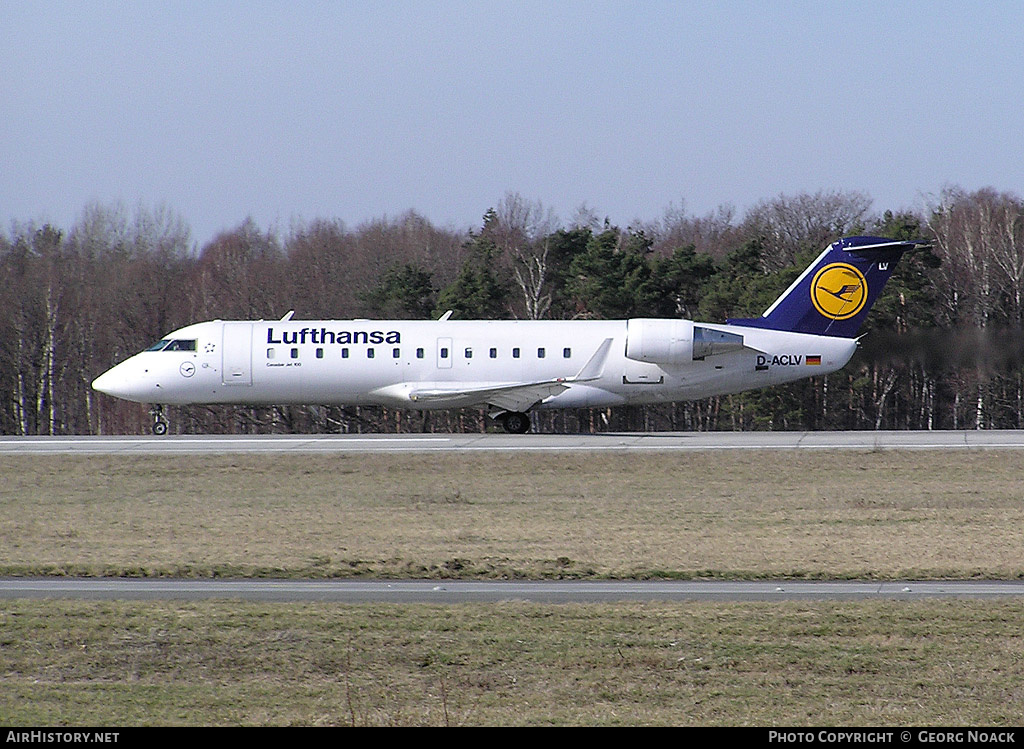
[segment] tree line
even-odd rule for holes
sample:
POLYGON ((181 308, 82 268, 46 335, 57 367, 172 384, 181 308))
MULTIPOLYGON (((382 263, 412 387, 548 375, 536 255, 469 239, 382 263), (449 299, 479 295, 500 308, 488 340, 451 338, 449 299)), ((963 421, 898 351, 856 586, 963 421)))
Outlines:
MULTIPOLYGON (((1024 202, 1013 193, 948 187, 924 209, 872 213, 870 197, 857 192, 823 192, 765 199, 740 215, 729 205, 699 216, 671 205, 658 220, 617 226, 584 205, 565 223, 539 202, 511 193, 485 212, 480 227, 465 231, 438 226, 414 212, 349 227, 339 220, 314 219, 281 234, 248 220, 197 248, 184 218, 169 209, 90 204, 71 227, 16 221, 0 240, 0 433, 15 435, 145 433, 151 423, 145 407, 96 394, 89 386, 96 375, 178 327, 208 319, 276 319, 292 309, 299 318, 429 318, 450 310, 457 319, 616 319, 634 317, 682 317, 711 322, 760 314, 830 242, 844 235, 865 234, 932 242, 905 256, 869 317, 856 358, 841 372, 784 386, 686 403, 538 413, 538 428, 551 431, 662 430, 752 430, 1024 428, 1024 297, 1024 202)), ((169 409, 175 430, 201 433, 483 430, 487 423, 480 409, 433 413, 313 405, 306 407, 186 407, 169 409)))

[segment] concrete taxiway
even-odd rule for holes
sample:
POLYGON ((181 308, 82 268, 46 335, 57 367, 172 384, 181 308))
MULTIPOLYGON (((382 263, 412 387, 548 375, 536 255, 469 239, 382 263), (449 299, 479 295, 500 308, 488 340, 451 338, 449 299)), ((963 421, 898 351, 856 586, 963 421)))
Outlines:
POLYGON ((216 436, 0 437, 0 455, 21 454, 173 454, 354 452, 523 451, 618 451, 771 450, 870 450, 925 449, 936 450, 991 449, 1024 450, 1024 430, 978 430, 970 431, 754 432, 616 433, 587 435, 425 434, 405 434, 274 436, 216 436))
POLYGON ((310 601, 349 603, 428 603, 447 604, 516 601, 547 603, 608 603, 626 601, 729 601, 860 600, 916 600, 928 598, 961 598, 988 599, 1024 596, 1024 581, 901 581, 881 582, 859 581, 592 581, 336 580, 210 580, 86 578, 11 578, 0 580, 0 599, 204 600, 217 599, 271 602, 310 601))

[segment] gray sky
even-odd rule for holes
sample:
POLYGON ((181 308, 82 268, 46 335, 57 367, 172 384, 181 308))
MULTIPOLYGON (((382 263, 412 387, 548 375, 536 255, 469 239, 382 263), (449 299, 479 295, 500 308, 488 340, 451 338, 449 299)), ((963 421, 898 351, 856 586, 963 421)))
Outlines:
POLYGON ((583 203, 620 225, 659 219, 670 204, 700 215, 726 202, 742 211, 762 198, 822 190, 860 190, 872 196, 874 210, 918 208, 945 185, 1021 192, 1024 181, 1024 2, 788 2, 429 1, 243 2, 43 2, 0 0, 0 227, 15 221, 50 221, 69 229, 88 203, 166 206, 183 215, 199 245, 250 216, 262 227, 287 231, 293 220, 340 219, 351 225, 415 209, 440 226, 477 227, 485 210, 511 191, 551 208, 566 222, 583 203))

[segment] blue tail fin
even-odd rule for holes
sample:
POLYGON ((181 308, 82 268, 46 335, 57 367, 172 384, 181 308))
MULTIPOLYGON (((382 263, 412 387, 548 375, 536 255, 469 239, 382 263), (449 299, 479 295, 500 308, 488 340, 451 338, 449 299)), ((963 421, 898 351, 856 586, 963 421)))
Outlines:
POLYGON ((849 338, 855 337, 874 302, 892 273, 902 254, 919 243, 866 236, 846 237, 831 244, 759 318, 728 320, 731 324, 849 338))

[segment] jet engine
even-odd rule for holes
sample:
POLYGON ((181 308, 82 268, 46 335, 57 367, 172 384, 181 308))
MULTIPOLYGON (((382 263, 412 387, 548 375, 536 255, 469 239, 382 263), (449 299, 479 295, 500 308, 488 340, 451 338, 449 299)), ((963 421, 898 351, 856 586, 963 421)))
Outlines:
POLYGON ((630 319, 627 324, 626 357, 632 360, 665 365, 679 365, 702 360, 708 357, 741 350, 744 346, 744 336, 695 324, 688 320, 656 319, 630 319))

